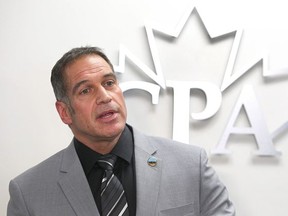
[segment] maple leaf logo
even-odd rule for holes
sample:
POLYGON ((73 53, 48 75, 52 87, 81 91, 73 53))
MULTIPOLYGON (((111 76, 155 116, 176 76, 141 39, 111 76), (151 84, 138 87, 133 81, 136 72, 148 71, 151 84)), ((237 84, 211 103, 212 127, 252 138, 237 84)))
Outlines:
MULTIPOLYGON (((152 103, 157 105, 159 97, 154 95, 159 95, 160 88, 166 89, 168 81, 164 76, 163 70, 157 46, 155 34, 156 33, 160 34, 162 38, 170 43, 173 41, 172 46, 175 46, 175 41, 177 41, 181 35, 188 20, 193 14, 197 14, 202 22, 201 18, 197 11, 195 3, 192 3, 183 14, 177 25, 173 28, 165 29, 161 27, 148 24, 145 25, 145 29, 153 64, 154 68, 152 69, 144 63, 138 58, 128 49, 124 45, 120 45, 119 52, 119 65, 115 65, 115 71, 119 73, 125 73, 125 65, 128 58, 140 71, 152 80, 153 80, 155 84, 142 81, 137 81, 125 83, 121 83, 121 88, 125 91, 131 89, 136 89, 136 88, 145 90, 151 93, 152 97, 152 103)), ((213 40, 219 38, 227 40, 232 34, 233 38, 232 45, 226 65, 224 69, 224 75, 219 87, 219 88, 222 93, 228 89, 233 84, 249 72, 250 72, 253 67, 258 64, 262 64, 262 77, 267 78, 284 76, 288 75, 288 70, 285 68, 273 71, 268 68, 269 56, 266 54, 254 59, 244 67, 237 71, 233 70, 237 60, 237 56, 243 34, 243 29, 240 28, 235 30, 218 35, 211 35, 203 23, 202 23, 209 36, 209 40, 213 40)), ((288 129, 288 121, 278 128, 270 135, 273 140, 288 129)), ((218 103, 220 108, 221 99, 218 103)), ((173 63, 174 65, 178 63, 173 63)))

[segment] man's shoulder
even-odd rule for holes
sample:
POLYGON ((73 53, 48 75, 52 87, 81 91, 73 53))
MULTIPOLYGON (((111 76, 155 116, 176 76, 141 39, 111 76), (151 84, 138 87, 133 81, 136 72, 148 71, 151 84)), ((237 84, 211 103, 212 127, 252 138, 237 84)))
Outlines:
POLYGON ((176 157, 184 158, 185 157, 197 158, 200 159, 201 152, 205 151, 204 150, 204 149, 194 144, 188 144, 170 139, 161 137, 149 136, 150 141, 154 143, 156 146, 160 154, 163 155, 163 152, 165 155, 169 155, 173 154, 175 158, 176 157))
POLYGON ((181 142, 168 138, 148 135, 144 133, 134 129, 134 137, 136 141, 142 140, 144 143, 152 145, 157 149, 162 151, 175 152, 189 152, 195 154, 201 154, 201 152, 205 150, 201 147, 195 144, 188 144, 181 142))
POLYGON ((33 181, 33 179, 42 178, 46 176, 52 176, 54 171, 55 172, 58 171, 59 173, 60 166, 62 159, 63 152, 66 150, 64 148, 53 155, 45 159, 41 162, 28 169, 13 179, 15 181, 19 184, 26 182, 33 181))

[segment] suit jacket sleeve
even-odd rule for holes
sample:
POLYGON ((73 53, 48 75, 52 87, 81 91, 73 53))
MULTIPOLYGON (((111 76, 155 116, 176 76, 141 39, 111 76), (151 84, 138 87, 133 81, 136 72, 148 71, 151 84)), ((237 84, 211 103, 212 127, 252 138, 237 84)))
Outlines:
POLYGON ((204 150, 202 150, 201 155, 201 171, 200 200, 201 204, 200 215, 203 216, 235 216, 235 211, 233 205, 229 199, 228 194, 226 188, 220 181, 215 172, 213 168, 209 167, 207 163, 208 161, 207 156, 204 150))
POLYGON ((7 216, 26 216, 30 215, 26 207, 25 202, 20 189, 17 183, 12 180, 9 185, 10 198, 7 209, 7 216))

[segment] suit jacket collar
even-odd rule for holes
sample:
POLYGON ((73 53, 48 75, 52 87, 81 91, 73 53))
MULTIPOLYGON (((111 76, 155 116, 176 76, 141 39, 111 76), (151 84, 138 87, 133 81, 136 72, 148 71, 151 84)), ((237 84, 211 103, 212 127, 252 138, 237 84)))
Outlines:
POLYGON ((81 216, 85 215, 86 216, 100 216, 91 191, 87 180, 80 162, 74 146, 73 141, 64 151, 63 156, 62 163, 60 168, 61 176, 58 183, 69 202, 74 210, 76 215, 81 216))
POLYGON ((160 185, 162 173, 162 160, 156 157, 157 155, 157 149, 152 141, 146 136, 137 130, 133 129, 134 138, 135 146, 135 157, 136 179, 136 183, 137 191, 136 195, 137 199, 136 210, 137 215, 156 215, 158 199, 160 189, 160 185), (157 163, 155 167, 148 165, 148 159, 153 156, 157 158, 157 163))

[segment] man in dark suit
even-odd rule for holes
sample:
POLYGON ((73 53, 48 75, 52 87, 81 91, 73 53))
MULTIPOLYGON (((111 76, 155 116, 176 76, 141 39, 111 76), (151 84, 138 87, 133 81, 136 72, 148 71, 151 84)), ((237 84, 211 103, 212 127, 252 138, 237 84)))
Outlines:
POLYGON ((204 150, 195 146, 179 143, 171 140, 144 135, 136 129, 126 123, 126 108, 123 95, 113 69, 113 65, 102 51, 96 47, 80 47, 71 50, 62 56, 52 69, 51 81, 56 98, 56 108, 62 121, 69 126, 75 137, 69 146, 12 180, 9 186, 10 198, 7 211, 7 216, 74 216, 116 215, 145 216, 163 215, 178 216, 231 216, 236 214, 233 205, 229 200, 226 188, 219 180, 213 169, 207 165, 207 157, 204 150), (104 181, 107 188, 114 177, 122 192, 118 199, 109 207, 108 214, 104 213, 106 204, 103 200, 104 193, 112 194, 102 187, 104 181), (113 173, 108 177, 108 171, 100 166, 100 161, 107 163, 114 168, 113 173), (104 158, 112 155, 117 158, 115 164, 108 162, 104 158), (123 204, 117 214, 113 213, 119 204, 121 199, 123 204))

